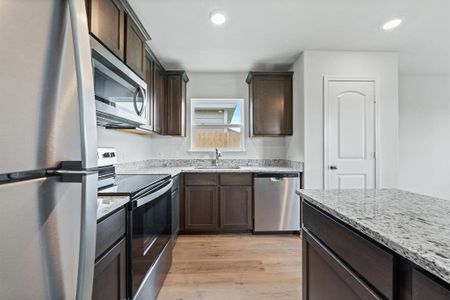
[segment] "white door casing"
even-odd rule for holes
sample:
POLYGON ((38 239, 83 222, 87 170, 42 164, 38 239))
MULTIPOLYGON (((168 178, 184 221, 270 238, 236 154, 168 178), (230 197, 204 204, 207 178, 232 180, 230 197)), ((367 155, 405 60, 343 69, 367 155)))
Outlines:
POLYGON ((376 188, 376 121, 375 80, 325 78, 324 83, 325 92, 324 103, 324 189, 338 189, 361 188, 365 189, 376 188))

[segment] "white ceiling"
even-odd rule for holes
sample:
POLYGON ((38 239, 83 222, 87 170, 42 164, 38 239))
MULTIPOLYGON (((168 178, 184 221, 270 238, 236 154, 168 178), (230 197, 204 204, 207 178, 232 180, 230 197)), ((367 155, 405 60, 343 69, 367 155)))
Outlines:
POLYGON ((188 71, 236 71, 285 69, 295 61, 301 51, 308 49, 333 50, 382 51, 398 51, 400 55, 400 72, 405 73, 421 73, 450 74, 450 0, 128 0, 151 36, 150 46, 166 68, 182 68, 188 71), (394 31, 384 32, 380 30, 381 24, 394 16, 403 16, 405 19, 402 25, 394 31), (227 23, 222 27, 213 26, 209 19, 210 12, 217 9, 224 11, 228 17, 227 23))

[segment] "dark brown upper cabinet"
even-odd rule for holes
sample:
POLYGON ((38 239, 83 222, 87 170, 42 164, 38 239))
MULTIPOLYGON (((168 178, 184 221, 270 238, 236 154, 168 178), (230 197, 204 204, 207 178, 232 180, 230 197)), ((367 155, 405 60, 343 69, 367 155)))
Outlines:
POLYGON ((125 22, 126 20, 125 43, 125 63, 140 76, 143 77, 145 76, 145 45, 144 38, 141 34, 137 26, 133 21, 130 16, 126 15, 125 22))
POLYGON ((125 23, 125 14, 124 9, 118 0, 86 0, 87 13, 90 32, 93 35, 111 51, 122 60, 124 59, 125 47, 124 43, 125 41, 124 35, 125 23))
POLYGON ((160 134, 164 134, 165 130, 165 107, 164 88, 165 84, 164 79, 164 69, 159 65, 155 63, 153 70, 153 131, 160 134))
POLYGON ((166 135, 181 136, 186 136, 186 93, 187 83, 189 80, 185 72, 183 71, 167 71, 166 74, 166 121, 166 135))
POLYGON ((150 130, 154 130, 153 123, 153 106, 154 90, 153 86, 154 70, 154 60, 150 57, 151 56, 146 54, 145 57, 145 80, 147 84, 147 100, 148 106, 147 104, 148 127, 150 130))
POLYGON ((250 72, 246 80, 249 85, 250 117, 250 136, 288 136, 293 134, 293 99, 292 84, 293 72, 250 72))

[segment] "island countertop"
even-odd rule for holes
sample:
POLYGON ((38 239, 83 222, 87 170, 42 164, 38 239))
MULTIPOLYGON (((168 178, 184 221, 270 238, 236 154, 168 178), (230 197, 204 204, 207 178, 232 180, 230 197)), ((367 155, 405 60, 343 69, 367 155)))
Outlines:
POLYGON ((426 196, 396 189, 380 189, 376 190, 299 190, 298 194, 306 200, 339 220, 383 245, 450 284, 450 201, 426 196))

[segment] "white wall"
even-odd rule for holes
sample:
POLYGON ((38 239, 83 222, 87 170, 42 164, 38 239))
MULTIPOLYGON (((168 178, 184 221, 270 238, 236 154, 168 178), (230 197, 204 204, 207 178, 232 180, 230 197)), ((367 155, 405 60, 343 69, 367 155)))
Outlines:
POLYGON ((244 113, 245 117, 245 152, 228 152, 223 154, 224 158, 260 159, 265 158, 285 158, 286 151, 284 138, 280 137, 266 138, 250 138, 248 132, 248 86, 245 81, 247 74, 242 72, 234 73, 223 73, 202 72, 198 73, 188 73, 189 80, 187 87, 187 137, 140 136, 131 134, 111 131, 112 130, 99 129, 98 138, 98 142, 99 146, 108 146, 117 148, 119 155, 119 163, 151 159, 207 158, 212 158, 212 153, 195 153, 189 152, 190 144, 190 98, 204 98, 208 97, 217 98, 243 98, 245 105, 244 113))
POLYGON ((380 187, 397 187, 398 151, 398 56, 394 53, 369 52, 331 51, 305 51, 303 55, 304 73, 304 106, 305 111, 304 156, 305 188, 323 188, 323 76, 348 77, 356 77, 375 78, 377 82, 376 96, 378 104, 380 146, 378 150, 380 187))
POLYGON ((120 131, 112 130, 105 129, 101 127, 97 127, 98 129, 98 147, 115 147, 117 151, 118 157, 118 162, 121 163, 132 162, 136 161, 147 160, 152 158, 151 147, 152 149, 151 141, 152 137, 145 136, 121 132, 120 131))
POLYGON ((302 53, 291 68, 294 73, 293 76, 293 136, 285 138, 286 152, 286 159, 297 161, 304 161, 304 128, 305 130, 304 105, 304 55, 302 53))
POLYGON ((444 76, 418 75, 401 75, 399 83, 400 100, 399 135, 400 144, 399 153, 399 188, 450 200, 450 183, 449 179, 450 161, 450 75, 444 76))

